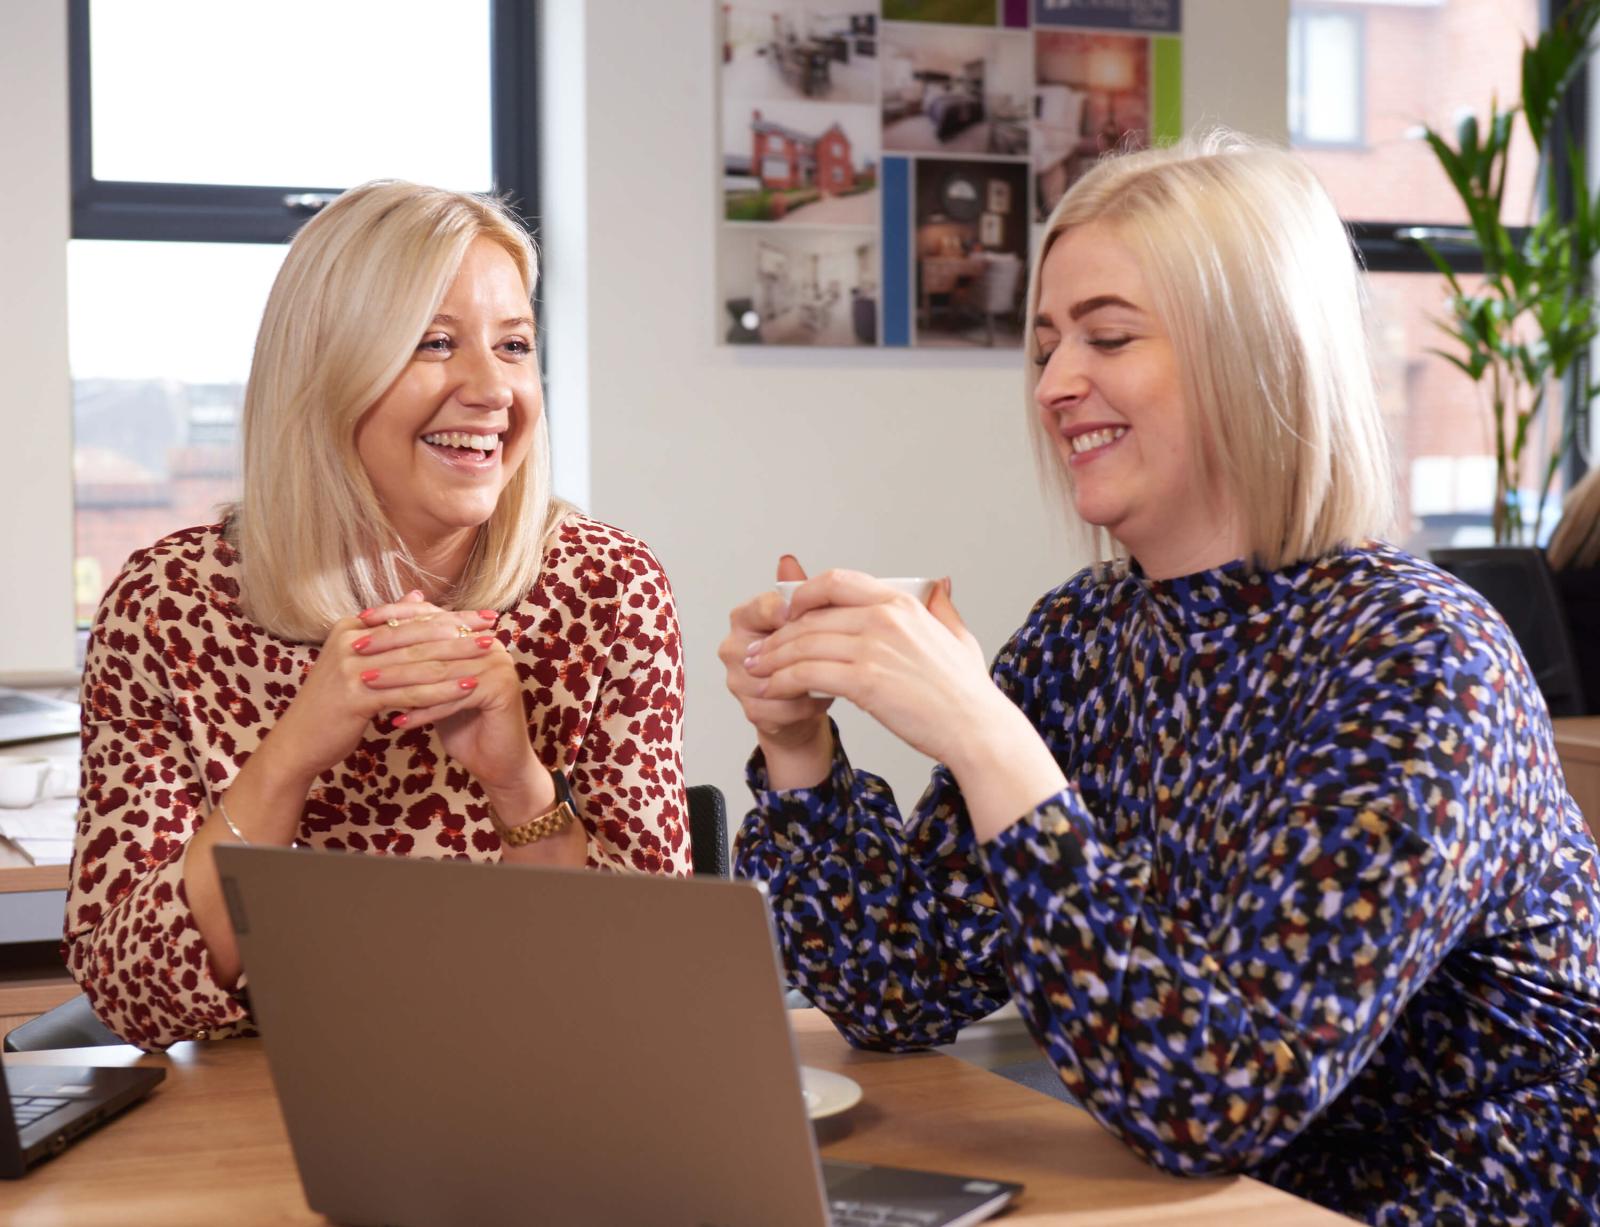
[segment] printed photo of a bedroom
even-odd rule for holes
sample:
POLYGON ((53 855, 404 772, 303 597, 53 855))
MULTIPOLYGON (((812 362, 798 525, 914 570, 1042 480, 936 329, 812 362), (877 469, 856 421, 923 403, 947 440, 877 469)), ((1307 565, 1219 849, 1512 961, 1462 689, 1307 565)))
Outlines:
POLYGON ((720 6, 723 96, 776 99, 806 99, 835 103, 875 104, 877 97, 877 6, 869 0, 732 0, 720 6))
POLYGON ((1032 82, 1032 48, 1027 33, 926 25, 885 23, 881 28, 882 95, 881 104, 884 149, 894 151, 1015 156, 1027 154, 1032 82))
POLYGON ((1044 220, 1072 183, 1081 178, 1099 157, 1114 149, 1143 148, 1149 144, 1151 109, 1150 40, 1144 36, 1054 31, 1036 33, 1037 88, 1031 152, 1034 173, 1037 219, 1044 220))
POLYGON ((724 220, 809 225, 875 225, 879 219, 879 150, 876 112, 870 107, 839 107, 813 103, 727 98, 723 99, 723 214, 724 220))
POLYGON ((769 227, 723 226, 720 231, 719 282, 723 307, 723 339, 726 343, 816 346, 869 346, 877 344, 879 249, 877 230, 806 230, 769 227))
POLYGON ((916 345, 925 346, 1017 347, 1023 339, 1022 300, 1026 288, 1029 238, 1026 163, 983 160, 916 159, 915 163, 916 345))

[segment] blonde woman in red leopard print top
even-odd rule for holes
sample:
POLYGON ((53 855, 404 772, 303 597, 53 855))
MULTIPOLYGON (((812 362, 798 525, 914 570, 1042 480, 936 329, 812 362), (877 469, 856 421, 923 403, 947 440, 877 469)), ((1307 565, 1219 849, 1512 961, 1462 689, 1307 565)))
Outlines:
POLYGON ((553 499, 531 308, 536 259, 523 229, 494 201, 402 183, 373 183, 346 193, 304 228, 291 246, 266 308, 244 403, 243 497, 219 524, 179 532, 134 555, 101 601, 83 681, 83 778, 65 927, 67 962, 101 1018, 124 1039, 149 1047, 249 1031, 251 1023, 239 956, 209 849, 219 841, 306 846, 372 853, 687 874, 690 860, 681 765, 682 661, 673 593, 645 544, 553 499), (557 791, 565 782, 578 820, 565 822, 557 791))

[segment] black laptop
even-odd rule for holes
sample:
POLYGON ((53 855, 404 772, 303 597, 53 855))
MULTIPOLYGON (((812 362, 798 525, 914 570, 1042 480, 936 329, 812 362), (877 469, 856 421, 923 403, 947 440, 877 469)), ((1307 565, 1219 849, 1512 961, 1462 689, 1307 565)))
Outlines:
POLYGON ((1001 1211, 1021 1186, 979 1174, 933 1173, 819 1160, 763 895, 752 884, 227 845, 214 850, 274 1081, 309 1205, 340 1223, 484 1227, 539 1222, 713 1227, 965 1227, 1001 1211))
POLYGON ((9 1095, 10 1114, 0 1113, 0 1178, 20 1179, 29 1169, 61 1152, 70 1142, 147 1095, 165 1076, 165 1069, 142 1067, 94 1067, 14 1064, 8 1067, 0 1062, 0 1095, 9 1095))

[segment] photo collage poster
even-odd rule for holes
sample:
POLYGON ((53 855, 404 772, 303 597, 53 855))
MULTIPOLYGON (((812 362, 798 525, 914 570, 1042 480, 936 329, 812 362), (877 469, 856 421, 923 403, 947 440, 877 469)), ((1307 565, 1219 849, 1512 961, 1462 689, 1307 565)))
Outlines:
POLYGON ((717 9, 721 161, 718 234, 718 334, 725 344, 987 348, 1020 346, 1031 247, 1040 225, 1064 193, 1104 152, 1176 139, 1181 133, 1181 0, 713 0, 717 9))

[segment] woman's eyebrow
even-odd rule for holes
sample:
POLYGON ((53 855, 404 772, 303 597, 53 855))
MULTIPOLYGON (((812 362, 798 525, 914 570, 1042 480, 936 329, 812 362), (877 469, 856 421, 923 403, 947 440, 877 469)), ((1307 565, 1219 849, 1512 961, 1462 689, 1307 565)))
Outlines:
POLYGON ((1093 312, 1106 308, 1119 307, 1137 312, 1141 310, 1134 304, 1116 295, 1098 295, 1080 301, 1069 308, 1069 317, 1075 321, 1093 312))
MULTIPOLYGON (((500 322, 501 327, 532 326, 534 322, 530 316, 517 316, 505 319, 500 322)), ((433 316, 432 323, 439 324, 454 324, 459 323, 459 318, 449 314, 441 313, 433 316)))

